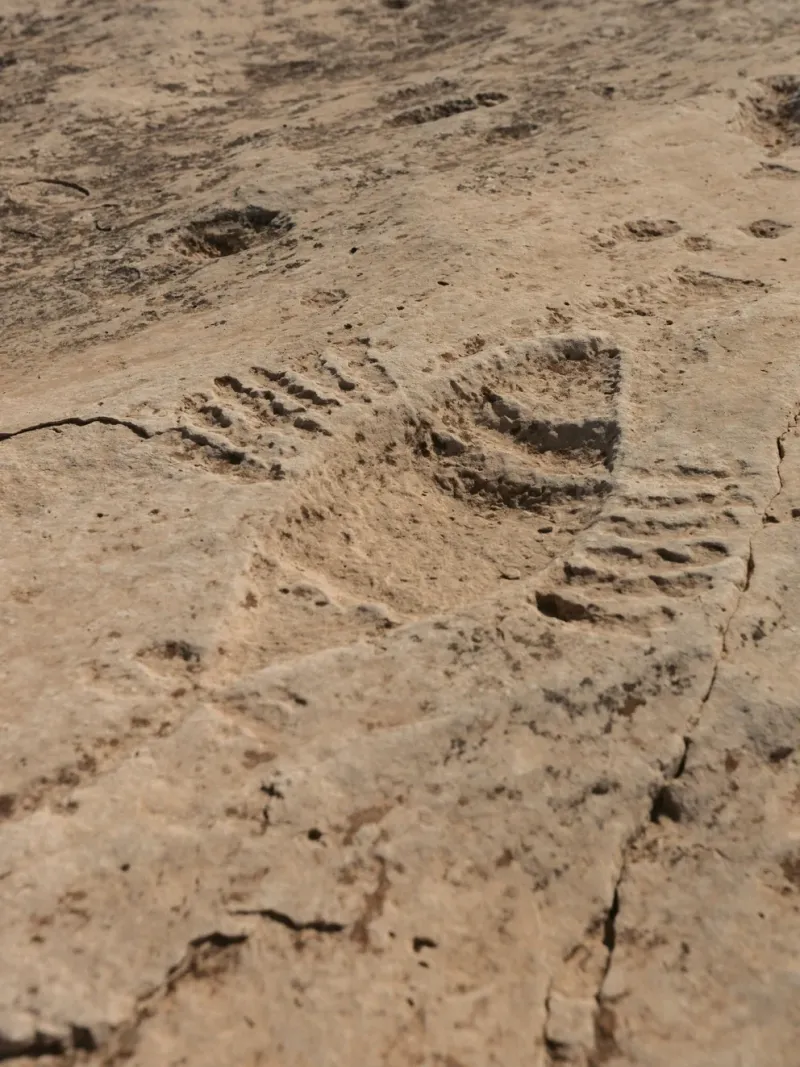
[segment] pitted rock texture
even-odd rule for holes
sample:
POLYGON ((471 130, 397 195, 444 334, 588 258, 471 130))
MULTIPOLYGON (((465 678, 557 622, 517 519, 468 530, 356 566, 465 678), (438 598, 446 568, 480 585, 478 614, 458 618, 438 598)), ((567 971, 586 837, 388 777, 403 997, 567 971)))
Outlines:
POLYGON ((122 5, 106 0, 10 0, 0 14, 2 362, 0 366, 0 633, 0 1058, 23 1064, 333 1067, 600 1067, 794 1067, 800 1030, 800 300, 800 124, 797 10, 789 0, 567 2, 250 0, 122 5))

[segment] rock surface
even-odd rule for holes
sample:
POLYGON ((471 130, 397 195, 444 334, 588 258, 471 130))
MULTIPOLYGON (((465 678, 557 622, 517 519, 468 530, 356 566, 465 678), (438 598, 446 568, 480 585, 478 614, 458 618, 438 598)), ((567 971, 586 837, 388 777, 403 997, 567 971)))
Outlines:
POLYGON ((800 74, 796 4, 787 0, 553 0, 368 0, 212 0, 211 4, 6 0, 0 20, 2 363, 0 374, 2 656, 0 660, 0 1060, 44 1064, 506 1067, 513 1065, 791 1067, 800 1035, 800 74))

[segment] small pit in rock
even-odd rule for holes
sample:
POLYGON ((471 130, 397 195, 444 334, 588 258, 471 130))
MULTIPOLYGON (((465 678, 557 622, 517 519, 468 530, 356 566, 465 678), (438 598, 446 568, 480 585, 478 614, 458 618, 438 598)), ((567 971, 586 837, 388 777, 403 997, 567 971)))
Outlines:
POLYGON ((780 222, 770 219, 761 219, 753 222, 747 227, 747 231, 753 236, 757 238, 768 239, 776 239, 791 228, 790 224, 780 222))
POLYGON ((767 147, 777 151, 800 143, 800 78, 793 75, 779 75, 761 80, 762 90, 743 106, 743 125, 755 139, 767 147))
POLYGON ((681 227, 676 221, 669 219, 642 218, 635 220, 630 220, 625 223, 626 235, 635 239, 646 241, 674 235, 680 231, 681 227))
POLYGON ((292 228, 293 221, 282 212, 268 209, 255 205, 249 205, 242 209, 227 209, 219 211, 208 217, 190 222, 182 239, 184 247, 190 253, 210 258, 217 258, 237 254, 254 244, 257 240, 282 235, 292 228))

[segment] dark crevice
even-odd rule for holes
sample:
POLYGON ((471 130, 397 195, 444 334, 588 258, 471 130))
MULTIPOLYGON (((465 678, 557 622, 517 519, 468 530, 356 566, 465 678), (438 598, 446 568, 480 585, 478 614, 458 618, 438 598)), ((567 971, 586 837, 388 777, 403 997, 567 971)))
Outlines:
POLYGON ((620 887, 626 872, 627 852, 635 838, 630 838, 623 853, 617 878, 614 887, 611 903, 606 914, 603 926, 603 944, 607 951, 607 957, 595 996, 596 1006, 594 1022, 594 1046, 589 1055, 588 1061, 589 1067, 595 1067, 610 1058, 617 1050, 614 1034, 616 1021, 614 1013, 603 997, 603 988, 611 968, 617 941, 617 924, 620 911, 620 887))
POLYGON ((545 1037, 545 1046, 548 1056, 549 1063, 568 1063, 571 1056, 571 1051, 569 1046, 550 1038, 545 1037))
POLYGON ((672 778, 678 779, 683 775, 685 770, 690 746, 692 742, 690 737, 687 736, 683 738, 684 749, 677 767, 672 778))
POLYGON ((545 593, 537 592, 535 596, 537 609, 544 615, 563 622, 586 621, 595 621, 595 614, 590 608, 575 601, 571 601, 557 593, 545 593))
POLYGON ((79 192, 82 196, 89 196, 91 191, 75 182, 69 180, 53 178, 38 178, 19 183, 20 186, 25 186, 37 184, 43 184, 60 186, 66 188, 79 192))
POLYGON ((709 700, 715 686, 719 666, 719 662, 715 662, 707 688, 701 699, 700 706, 701 710, 709 700))
MULTIPOLYGON (((616 1024, 615 1014, 603 997, 603 986, 610 971, 617 940, 617 922, 620 910, 620 887, 625 874, 627 853, 638 834, 637 832, 625 845, 613 891, 611 901, 602 923, 603 936, 602 943, 607 951, 607 957, 595 994, 596 1007, 594 1014, 594 1048, 582 1050, 589 1058, 580 1060, 591 1067, 604 1063, 618 1052, 614 1035, 616 1024)), ((548 1030, 551 1008, 552 985, 548 990, 545 1002, 545 1023, 544 1042, 550 1063, 575 1063, 574 1053, 576 1048, 571 1044, 565 1044, 548 1036, 548 1030)))
POLYGON ((603 944, 607 949, 610 955, 613 953, 616 943, 616 922, 619 912, 620 905, 619 896, 619 885, 620 878, 615 886, 611 904, 606 915, 603 928, 603 944))
POLYGON ((783 478, 782 465, 786 457, 786 440, 789 436, 797 427, 800 420, 800 409, 791 418, 785 430, 777 437, 776 442, 777 457, 776 472, 779 488, 765 508, 764 517, 767 515, 777 498, 783 491, 785 487, 783 478))
POLYGON ((417 936, 413 938, 412 945, 415 953, 419 953, 423 948, 434 948, 438 947, 438 943, 434 940, 428 937, 422 936, 417 936))
POLYGON ((109 416, 92 416, 87 418, 73 417, 39 423, 13 432, 0 432, 0 441, 4 441, 12 438, 47 429, 65 426, 73 426, 84 427, 96 423, 114 426, 121 426, 129 430, 142 439, 149 439, 157 434, 134 422, 109 416))
POLYGON ((273 909, 241 909, 231 913, 235 915, 262 917, 286 927, 295 932, 311 931, 324 934, 334 934, 342 932, 345 928, 345 924, 337 922, 318 919, 307 921, 297 921, 287 914, 273 909))
MULTIPOLYGON (((111 1062, 129 1057, 136 1043, 140 1026, 153 1015, 159 1002, 174 991, 178 983, 189 974, 200 980, 208 975, 208 961, 248 941, 248 934, 229 934, 216 931, 191 940, 182 959, 170 969, 161 983, 139 999, 136 1010, 131 1019, 117 1027, 102 1046, 107 1056, 103 1062, 111 1062)), ((8 1038, 0 1031, 0 1062, 23 1058, 62 1057, 70 1064, 76 1062, 77 1054, 96 1053, 101 1047, 90 1027, 73 1023, 68 1025, 68 1033, 57 1036, 38 1029, 31 1037, 23 1039, 8 1038)), ((82 1056, 78 1062, 85 1062, 82 1056)))
POLYGON ((68 1049, 67 1043, 59 1038, 37 1030, 31 1038, 23 1040, 16 1040, 6 1037, 0 1033, 0 1061, 24 1057, 29 1058, 38 1058, 46 1056, 60 1056, 65 1055, 68 1049))
POLYGON ((683 814, 683 809, 678 796, 672 786, 665 784, 658 789, 654 796, 650 811, 650 822, 659 823, 664 819, 674 822, 680 822, 683 814))
POLYGON ((249 455, 244 451, 233 448, 222 442, 213 439, 204 433, 182 425, 160 430, 150 430, 134 421, 108 416, 72 417, 39 423, 11 432, 0 432, 0 442, 39 431, 69 426, 85 427, 94 424, 125 427, 142 440, 149 440, 172 433, 178 434, 181 438, 199 447, 208 449, 216 458, 235 466, 241 465, 247 461, 249 455))
POLYGON ((755 561, 753 548, 751 543, 747 561, 747 565, 745 581, 742 592, 747 592, 750 586, 751 580, 755 570, 755 561))
POLYGON ((157 996, 164 991, 172 992, 178 982, 190 973, 201 978, 210 958, 218 956, 226 951, 247 941, 247 934, 238 934, 230 935, 215 931, 210 934, 201 936, 190 941, 187 951, 181 960, 169 970, 163 987, 152 995, 157 996))
POLYGON ((90 1029, 82 1026, 71 1025, 71 1045, 73 1049, 86 1052, 93 1052, 97 1050, 97 1043, 90 1029))
POLYGON ((220 932, 215 932, 209 935, 205 935, 194 939, 190 942, 190 948, 197 949, 207 946, 216 949, 223 949, 233 945, 240 944, 247 940, 247 935, 243 934, 231 935, 224 934, 220 932))

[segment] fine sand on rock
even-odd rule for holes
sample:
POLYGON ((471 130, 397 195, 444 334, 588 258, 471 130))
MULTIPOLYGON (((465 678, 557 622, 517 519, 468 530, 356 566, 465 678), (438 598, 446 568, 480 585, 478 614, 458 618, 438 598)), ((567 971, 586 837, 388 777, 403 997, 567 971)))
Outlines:
POLYGON ((5 0, 0 11, 0 487, 0 1058, 21 1064, 153 1067, 600 1067, 792 1067, 800 1061, 800 38, 795 0, 213 0, 209 1, 5 0))

